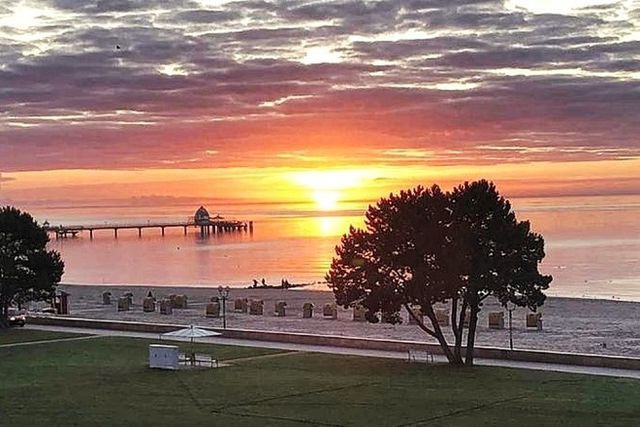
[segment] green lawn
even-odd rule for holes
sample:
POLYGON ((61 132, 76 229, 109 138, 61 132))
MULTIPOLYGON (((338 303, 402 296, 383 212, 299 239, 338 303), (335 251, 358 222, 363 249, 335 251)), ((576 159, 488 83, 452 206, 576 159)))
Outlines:
POLYGON ((62 332, 55 332, 24 329, 17 327, 18 328, 0 329, 0 345, 17 343, 66 338, 85 336, 80 334, 73 334, 62 332))
MULTIPOLYGON (((604 425, 637 425, 640 418, 640 381, 498 368, 452 369, 443 365, 421 365, 392 360, 304 353, 234 362, 234 366, 211 370, 169 371, 150 370, 146 366, 148 340, 100 337, 93 339, 0 349, 0 425, 149 425, 278 426, 319 425, 346 426, 455 425, 604 425)), ((199 346, 198 350, 212 353, 225 360, 272 354, 274 350, 225 346, 199 346)))

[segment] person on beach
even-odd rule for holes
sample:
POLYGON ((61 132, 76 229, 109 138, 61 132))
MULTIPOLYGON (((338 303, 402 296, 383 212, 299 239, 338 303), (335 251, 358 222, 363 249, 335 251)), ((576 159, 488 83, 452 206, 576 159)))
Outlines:
POLYGON ((258 283, 257 279, 253 279, 253 288, 257 288, 258 287, 258 283))

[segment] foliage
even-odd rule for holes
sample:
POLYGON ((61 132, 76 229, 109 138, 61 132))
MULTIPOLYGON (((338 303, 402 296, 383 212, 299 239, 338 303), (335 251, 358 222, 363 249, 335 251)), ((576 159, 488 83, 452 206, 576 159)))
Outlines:
POLYGON ((542 236, 531 232, 529 222, 518 222, 509 203, 497 191, 493 184, 483 180, 464 184, 447 193, 435 185, 429 189, 420 187, 381 199, 375 206, 370 206, 366 214, 365 229, 352 228, 342 239, 326 278, 338 304, 347 307, 358 304, 364 306, 368 321, 377 322, 381 313, 387 321, 400 322, 399 312, 403 306, 425 332, 439 341, 444 353, 452 364, 462 364, 462 345, 465 320, 469 323, 466 347, 466 364, 472 364, 478 311, 487 297, 494 296, 503 304, 510 302, 534 310, 544 303, 545 296, 542 291, 548 288, 551 278, 538 273, 538 265, 545 256, 542 236), (436 315, 434 304, 451 303, 451 327, 455 338, 452 349, 446 339, 436 315), (416 306, 428 318, 430 325, 411 313, 416 306))
POLYGON ((12 207, 0 208, 0 327, 7 325, 8 308, 13 304, 21 305, 31 301, 47 300, 53 297, 57 285, 61 279, 64 269, 64 264, 58 252, 46 249, 49 241, 47 233, 30 215, 12 207))

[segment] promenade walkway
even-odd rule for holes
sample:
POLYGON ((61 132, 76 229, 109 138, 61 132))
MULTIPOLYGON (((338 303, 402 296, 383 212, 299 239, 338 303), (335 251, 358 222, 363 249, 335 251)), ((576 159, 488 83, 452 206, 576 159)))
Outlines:
POLYGON ((4 348, 8 348, 15 347, 36 345, 52 343, 71 341, 85 340, 89 339, 93 339, 102 336, 100 335, 89 335, 91 336, 73 337, 65 338, 61 338, 46 340, 42 340, 21 342, 4 344, 0 345, 0 349, 4 348))
MULTIPOLYGON (((326 346, 283 343, 252 340, 246 340, 215 337, 199 338, 198 343, 268 348, 292 351, 311 352, 368 357, 399 359, 407 359, 407 352, 398 352, 360 349, 326 346)), ((481 366, 490 366, 549 371, 593 375, 640 379, 640 371, 636 370, 617 369, 609 368, 541 363, 488 359, 475 359, 475 364, 481 366)), ((160 338, 159 334, 151 333, 82 328, 75 328, 55 326, 35 325, 27 325, 26 328, 38 330, 78 333, 100 336, 111 336, 140 338, 156 340, 160 338)), ((446 363, 446 357, 434 354, 434 363, 446 363)), ((170 341, 189 341, 187 340, 173 339, 170 341)), ((168 341, 166 337, 162 341, 168 341)))

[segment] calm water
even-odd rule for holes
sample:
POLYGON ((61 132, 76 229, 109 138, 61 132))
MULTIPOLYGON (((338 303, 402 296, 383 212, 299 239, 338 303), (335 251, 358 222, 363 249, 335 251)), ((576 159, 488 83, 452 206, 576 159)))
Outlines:
MULTIPOLYGON (((108 231, 97 232, 93 241, 86 235, 80 238, 52 242, 52 246, 61 251, 66 263, 64 282, 90 284, 140 284, 202 286, 246 286, 254 279, 266 279, 269 284, 278 284, 283 277, 295 284, 322 281, 330 263, 335 246, 350 224, 358 225, 362 223, 363 206, 350 206, 351 210, 326 214, 303 210, 302 206, 293 207, 248 205, 219 207, 221 215, 255 221, 254 233, 237 233, 201 238, 194 229, 185 237, 181 229, 170 231, 163 238, 158 230, 145 230, 139 239, 136 230, 120 232, 118 240, 108 231)), ((530 219, 534 229, 545 236, 547 256, 541 269, 555 277, 549 295, 627 299, 640 300, 640 196, 612 197, 546 198, 513 200, 519 219, 530 219)), ((93 224, 164 219, 180 220, 193 213, 190 206, 167 206, 160 208, 99 208, 38 210, 32 213, 41 221, 47 219, 53 224, 93 224)), ((212 214, 219 213, 210 208, 212 214)))

